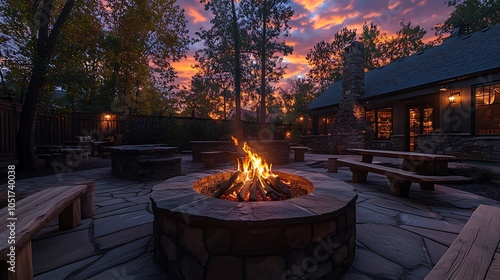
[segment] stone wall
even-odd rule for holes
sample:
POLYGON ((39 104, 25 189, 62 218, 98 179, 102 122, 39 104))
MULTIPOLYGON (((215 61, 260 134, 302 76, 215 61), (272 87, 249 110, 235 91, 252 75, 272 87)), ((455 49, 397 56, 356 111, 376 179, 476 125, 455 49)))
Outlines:
POLYGON ((455 156, 460 160, 470 160, 496 162, 500 162, 500 137, 472 137, 468 135, 456 134, 452 135, 448 134, 428 134, 416 136, 416 151, 420 152, 442 154, 455 156))
POLYGON ((404 143, 404 137, 401 135, 393 135, 395 136, 391 136, 391 138, 387 140, 373 140, 370 145, 372 149, 386 150, 399 151, 403 151, 405 150, 404 143))

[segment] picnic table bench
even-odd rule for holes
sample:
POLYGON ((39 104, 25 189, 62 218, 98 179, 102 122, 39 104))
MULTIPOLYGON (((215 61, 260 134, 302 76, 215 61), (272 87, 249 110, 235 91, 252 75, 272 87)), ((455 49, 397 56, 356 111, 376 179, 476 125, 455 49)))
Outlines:
POLYGON ((0 279, 13 279, 26 280, 33 279, 32 252, 31 240, 40 230, 54 218, 59 216, 59 229, 70 229, 78 226, 81 222, 81 218, 89 215, 93 215, 95 207, 95 199, 90 196, 95 196, 95 182, 72 186, 65 186, 48 188, 27 197, 16 202, 14 212, 8 207, 0 209, 0 238, 2 241, 0 248, 0 279), (15 264, 15 272, 10 271, 12 264, 15 264))
POLYGON ((480 205, 474 212, 462 230, 445 253, 424 280, 468 280, 499 279, 500 273, 500 208, 486 205, 480 205))
POLYGON ((338 159, 338 164, 349 167, 352 172, 352 181, 355 183, 365 183, 369 172, 385 175, 390 183, 390 193, 397 196, 408 197, 410 187, 413 182, 420 184, 421 189, 428 190, 434 190, 434 184, 465 184, 473 182, 473 179, 462 176, 450 176, 442 169, 447 167, 447 162, 456 159, 454 156, 448 156, 408 152, 403 152, 379 150, 357 149, 348 149, 349 152, 360 154, 363 156, 361 161, 353 159, 338 159), (372 163, 373 156, 399 158, 403 158, 403 169, 379 165, 372 163))

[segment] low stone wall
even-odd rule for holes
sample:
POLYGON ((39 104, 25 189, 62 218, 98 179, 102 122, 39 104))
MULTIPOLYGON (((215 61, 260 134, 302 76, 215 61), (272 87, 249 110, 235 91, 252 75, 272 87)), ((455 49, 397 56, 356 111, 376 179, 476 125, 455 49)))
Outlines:
POLYGON ((420 152, 442 154, 455 156, 460 160, 471 160, 495 162, 500 162, 500 136, 488 137, 471 137, 470 135, 456 134, 452 135, 448 134, 429 134, 416 136, 416 151, 420 152))
POLYGON ((301 144, 310 148, 312 148, 315 153, 334 154, 335 150, 332 143, 331 142, 331 136, 325 135, 310 135, 306 136, 301 136, 301 144))
POLYGON ((400 151, 404 151, 404 137, 401 135, 395 135, 390 138, 391 139, 383 140, 375 140, 371 142, 371 148, 374 149, 385 150, 400 151))

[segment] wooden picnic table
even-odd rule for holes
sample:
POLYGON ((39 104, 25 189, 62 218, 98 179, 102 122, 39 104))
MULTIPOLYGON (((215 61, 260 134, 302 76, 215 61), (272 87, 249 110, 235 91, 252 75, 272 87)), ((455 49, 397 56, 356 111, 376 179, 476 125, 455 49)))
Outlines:
POLYGON ((362 162, 371 163, 374 156, 394 158, 398 158, 403 159, 402 169, 416 172, 417 174, 424 175, 448 175, 448 162, 458 160, 455 156, 409 152, 398 151, 363 149, 349 149, 346 151, 357 154, 362 155, 362 162))

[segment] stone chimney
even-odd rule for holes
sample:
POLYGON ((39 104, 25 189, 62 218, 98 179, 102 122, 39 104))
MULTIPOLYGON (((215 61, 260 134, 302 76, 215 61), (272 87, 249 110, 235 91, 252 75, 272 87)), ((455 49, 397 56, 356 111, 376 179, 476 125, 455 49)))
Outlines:
POLYGON ((373 133, 372 129, 365 120, 365 112, 359 101, 364 92, 364 45, 360 42, 355 41, 351 45, 344 49, 344 63, 342 83, 342 94, 341 99, 335 119, 329 130, 331 136, 331 140, 329 150, 339 154, 345 153, 345 148, 368 148, 373 133))

